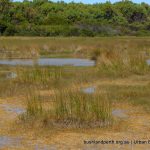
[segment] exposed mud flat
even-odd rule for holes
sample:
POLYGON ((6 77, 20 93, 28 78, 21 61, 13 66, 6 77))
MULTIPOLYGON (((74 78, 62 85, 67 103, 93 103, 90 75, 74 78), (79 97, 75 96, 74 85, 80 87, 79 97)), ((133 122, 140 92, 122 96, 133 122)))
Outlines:
POLYGON ((150 58, 148 61, 147 59, 147 64, 150 65, 150 58))

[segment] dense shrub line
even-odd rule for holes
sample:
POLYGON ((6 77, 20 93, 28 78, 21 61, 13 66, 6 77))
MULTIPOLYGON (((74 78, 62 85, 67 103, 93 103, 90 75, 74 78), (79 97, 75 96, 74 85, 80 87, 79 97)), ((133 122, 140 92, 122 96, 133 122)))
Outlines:
POLYGON ((139 35, 144 36, 150 35, 150 6, 145 3, 137 4, 127 0, 118 2, 111 4, 110 2, 93 4, 93 5, 78 3, 69 3, 59 2, 55 3, 47 0, 35 0, 31 1, 25 0, 22 2, 15 2, 8 0, 0 0, 0 35, 7 35, 7 36, 11 35, 32 36, 103 36, 126 35, 139 35))

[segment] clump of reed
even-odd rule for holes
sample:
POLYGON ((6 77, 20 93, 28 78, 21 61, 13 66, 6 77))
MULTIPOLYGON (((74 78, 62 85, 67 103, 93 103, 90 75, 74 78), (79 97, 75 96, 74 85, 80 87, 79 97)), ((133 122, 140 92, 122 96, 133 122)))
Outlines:
POLYGON ((136 74, 141 75, 146 73, 149 71, 149 67, 146 61, 146 57, 145 57, 140 53, 133 53, 126 50, 99 50, 99 53, 97 49, 96 52, 93 52, 95 57, 96 63, 98 70, 99 74, 102 75, 110 76, 115 77, 119 76, 123 77, 132 74, 136 74))
POLYGON ((93 95, 89 94, 85 94, 79 91, 67 90, 62 90, 58 92, 52 97, 53 103, 54 101, 53 107, 49 106, 50 109, 45 109, 38 97, 33 95, 29 98, 27 105, 27 110, 26 114, 24 114, 22 118, 24 121, 28 120, 36 122, 36 121, 45 126, 45 125, 56 128, 67 128, 98 127, 105 127, 111 125, 112 121, 111 112, 111 103, 107 98, 107 97, 99 93, 93 95))
POLYGON ((45 112, 42 105, 42 101, 41 96, 37 93, 39 92, 34 92, 32 88, 32 92, 30 88, 26 91, 27 96, 25 97, 27 98, 26 101, 26 112, 19 116, 21 118, 19 119, 25 122, 35 122, 33 121, 38 120, 42 118, 43 116, 44 118, 44 114, 45 112))
POLYGON ((26 109, 27 113, 27 116, 37 116, 42 114, 43 113, 43 109, 40 97, 41 96, 37 95, 32 94, 32 96, 29 96, 27 102, 27 111, 26 109))
POLYGON ((93 95, 87 94, 85 94, 79 91, 63 90, 56 94, 55 96, 54 115, 56 122, 57 122, 63 125, 70 126, 82 127, 83 126, 95 126, 99 127, 103 126, 108 125, 110 124, 111 114, 111 104, 107 97, 99 93, 93 95))

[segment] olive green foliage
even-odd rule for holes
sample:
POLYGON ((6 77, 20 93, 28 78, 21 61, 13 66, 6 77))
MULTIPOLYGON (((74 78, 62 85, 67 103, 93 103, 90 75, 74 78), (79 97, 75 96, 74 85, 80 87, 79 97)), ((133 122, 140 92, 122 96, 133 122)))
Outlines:
POLYGON ((0 35, 5 35, 9 36, 9 35, 38 36, 103 36, 126 35, 150 35, 150 6, 145 3, 137 4, 127 0, 118 2, 111 4, 110 2, 93 4, 93 5, 78 3, 70 2, 72 3, 57 2, 57 3, 45 0, 36 0, 30 1, 26 0, 22 2, 15 2, 8 0, 0 0, 0 35))

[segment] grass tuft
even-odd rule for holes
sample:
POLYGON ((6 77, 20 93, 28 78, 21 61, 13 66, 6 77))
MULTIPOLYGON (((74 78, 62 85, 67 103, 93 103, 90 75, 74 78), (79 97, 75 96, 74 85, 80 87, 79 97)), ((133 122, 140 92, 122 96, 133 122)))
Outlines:
POLYGON ((60 122, 69 122, 70 125, 72 125, 76 124, 76 126, 101 126, 105 124, 106 122, 109 123, 110 123, 111 115, 111 106, 110 102, 107 98, 106 96, 102 95, 99 93, 92 95, 82 93, 79 91, 76 92, 67 90, 61 90, 55 97, 55 119, 60 122))

